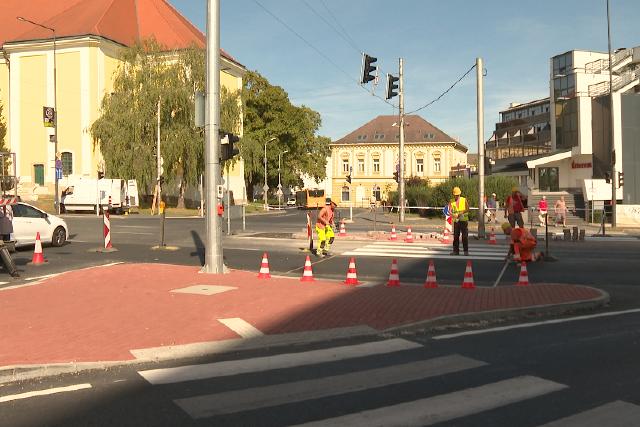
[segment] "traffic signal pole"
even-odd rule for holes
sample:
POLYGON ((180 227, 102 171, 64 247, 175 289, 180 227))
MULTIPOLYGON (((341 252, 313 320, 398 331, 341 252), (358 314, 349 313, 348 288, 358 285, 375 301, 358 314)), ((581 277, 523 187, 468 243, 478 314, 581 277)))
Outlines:
POLYGON ((207 31, 206 102, 205 125, 205 184, 206 216, 205 264, 202 272, 220 274, 224 273, 223 256, 221 234, 221 219, 217 214, 216 205, 217 201, 217 186, 219 185, 221 168, 220 161, 220 83, 220 0, 208 0, 207 15, 207 31))
POLYGON ((484 180, 485 176, 484 163, 485 156, 484 143, 484 122, 483 99, 483 63, 482 58, 476 58, 477 90, 477 133, 478 155, 479 190, 479 207, 478 230, 478 238, 485 238, 484 193, 484 180))
POLYGON ((404 99, 403 76, 403 60, 401 57, 399 60, 399 106, 400 126, 399 149, 399 194, 399 222, 403 223, 405 219, 405 193, 404 170, 404 99))

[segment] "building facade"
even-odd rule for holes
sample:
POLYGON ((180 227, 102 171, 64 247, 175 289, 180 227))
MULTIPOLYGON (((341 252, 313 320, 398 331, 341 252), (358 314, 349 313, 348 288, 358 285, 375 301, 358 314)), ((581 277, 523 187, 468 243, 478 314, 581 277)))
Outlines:
MULTIPOLYGON (((367 206, 372 195, 379 201, 387 200, 389 192, 397 190, 397 183, 394 177, 399 161, 399 139, 398 116, 379 116, 364 125, 331 144, 331 193, 335 201, 341 206, 367 206), (346 180, 350 176, 351 184, 346 180)), ((452 167, 467 164, 467 148, 418 115, 410 115, 405 117, 404 179, 415 177, 426 180, 432 185, 448 180, 452 167)))
MULTIPOLYGON (((67 180, 76 177, 96 177, 99 170, 103 170, 101 152, 94 145, 89 130, 92 124, 100 116, 100 105, 104 95, 113 91, 114 74, 120 65, 119 50, 152 37, 168 50, 178 50, 193 46, 205 48, 205 36, 165 0, 136 0, 132 1, 104 0, 81 1, 77 0, 59 0, 54 2, 39 0, 22 1, 6 0, 0 19, 0 97, 8 127, 7 146, 16 156, 16 171, 19 178, 19 193, 26 198, 43 194, 53 194, 55 178, 55 137, 63 166, 63 177, 59 181, 62 190, 67 180), (57 104, 58 135, 54 135, 54 128, 43 126, 43 106, 52 107, 57 104), (53 32, 18 18, 22 17, 55 30, 55 47, 53 32)), ((221 84, 232 90, 241 90, 244 67, 228 54, 221 52, 221 84)), ((238 162, 230 174, 232 192, 241 200, 244 193, 243 162, 238 162)))

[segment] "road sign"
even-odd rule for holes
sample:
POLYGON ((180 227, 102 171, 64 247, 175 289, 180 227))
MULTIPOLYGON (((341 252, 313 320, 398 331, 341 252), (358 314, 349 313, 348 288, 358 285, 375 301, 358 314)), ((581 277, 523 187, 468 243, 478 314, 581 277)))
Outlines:
POLYGON ((55 119, 55 111, 53 107, 45 107, 47 106, 43 107, 43 122, 45 127, 54 127, 55 119))
POLYGON ((266 183, 263 187, 263 191, 266 192, 270 189, 269 188, 267 184, 266 183))
POLYGON ((280 188, 278 189, 276 194, 279 196, 282 196, 283 194, 282 190, 280 188))

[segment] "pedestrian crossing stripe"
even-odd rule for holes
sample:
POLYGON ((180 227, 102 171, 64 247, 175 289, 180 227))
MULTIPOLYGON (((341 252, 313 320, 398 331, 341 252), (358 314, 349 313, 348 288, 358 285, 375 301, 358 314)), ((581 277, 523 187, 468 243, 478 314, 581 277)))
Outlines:
MULTIPOLYGON (((488 367, 487 363, 457 354, 434 356, 426 359, 412 354, 409 361, 397 362, 397 357, 393 356, 394 363, 388 363, 369 369, 358 370, 281 383, 272 380, 266 385, 201 395, 173 396, 173 402, 193 419, 221 417, 228 421, 231 414, 249 413, 260 410, 259 415, 271 408, 278 412, 282 406, 321 399, 335 398, 350 393, 360 393, 392 386, 488 367)), ((349 426, 426 426, 477 415, 481 413, 554 393, 559 393, 568 389, 567 385, 531 375, 522 375, 454 390, 446 393, 416 398, 387 406, 381 406, 356 412, 340 411, 340 415, 317 420, 305 421, 298 426, 310 427, 349 426)), ((285 353, 263 357, 188 366, 186 370, 174 371, 175 368, 153 370, 160 376, 168 376, 171 381, 155 381, 147 375, 150 371, 138 372, 153 384, 162 384, 210 378, 213 364, 219 376, 266 372, 309 365, 305 360, 310 359, 312 364, 330 363, 355 357, 362 358, 369 357, 379 359, 406 350, 423 348, 420 344, 402 339, 392 339, 295 353, 285 353), (204 366, 206 375, 193 377, 193 367, 204 366), (386 346, 390 351, 383 351, 386 346)), ((583 427, 587 425, 614 427, 636 425, 640 415, 640 406, 616 400, 537 427, 583 427)), ((181 388, 183 394, 200 388, 181 388)), ((419 386, 419 393, 429 393, 419 386)), ((300 417, 306 416, 303 410, 300 417)))
POLYGON ((345 252, 341 255, 348 256, 392 257, 405 258, 425 258, 448 259, 457 259, 462 258, 467 259, 504 261, 507 251, 506 246, 474 246, 470 247, 470 256, 448 254, 453 248, 449 245, 438 245, 416 244, 397 243, 387 242, 376 242, 353 250, 345 252))

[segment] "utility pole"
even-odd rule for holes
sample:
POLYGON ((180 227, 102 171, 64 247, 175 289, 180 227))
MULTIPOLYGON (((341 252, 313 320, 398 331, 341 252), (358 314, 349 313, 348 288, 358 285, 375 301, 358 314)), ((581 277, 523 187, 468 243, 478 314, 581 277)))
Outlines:
POLYGON ((398 174, 399 178, 399 222, 403 223, 405 219, 405 193, 404 170, 404 99, 403 76, 403 59, 399 57, 399 106, 400 126, 399 149, 399 170, 398 174))
POLYGON ((207 204, 206 213, 205 265, 202 272, 218 274, 224 273, 223 256, 221 233, 221 221, 215 209, 217 203, 223 202, 217 199, 217 190, 220 180, 220 137, 219 133, 220 123, 220 23, 220 0, 208 0, 207 21, 207 64, 205 130, 205 176, 206 200, 207 204))
POLYGON ((479 190, 479 207, 478 230, 478 238, 485 238, 484 207, 484 161, 485 157, 484 144, 484 128, 483 124, 484 120, 483 101, 483 63, 482 58, 476 58, 477 90, 477 133, 478 155, 479 190))
POLYGON ((617 220, 616 215, 617 196, 616 185, 616 158, 614 133, 614 106, 613 85, 612 54, 611 42, 610 21, 610 15, 609 0, 606 1, 607 16, 608 53, 609 73, 609 84, 610 106, 610 128, 611 150, 611 183, 612 187, 611 189, 612 227, 616 227, 617 220))
MULTIPOLYGON (((157 200, 158 207, 160 205, 161 199, 161 177, 163 174, 162 168, 161 153, 161 138, 160 131, 161 121, 160 117, 161 111, 161 97, 159 97, 157 105, 157 160, 157 182, 156 186, 157 200)), ((152 209, 152 213, 155 208, 156 202, 156 198, 154 198, 154 206, 152 209)))

